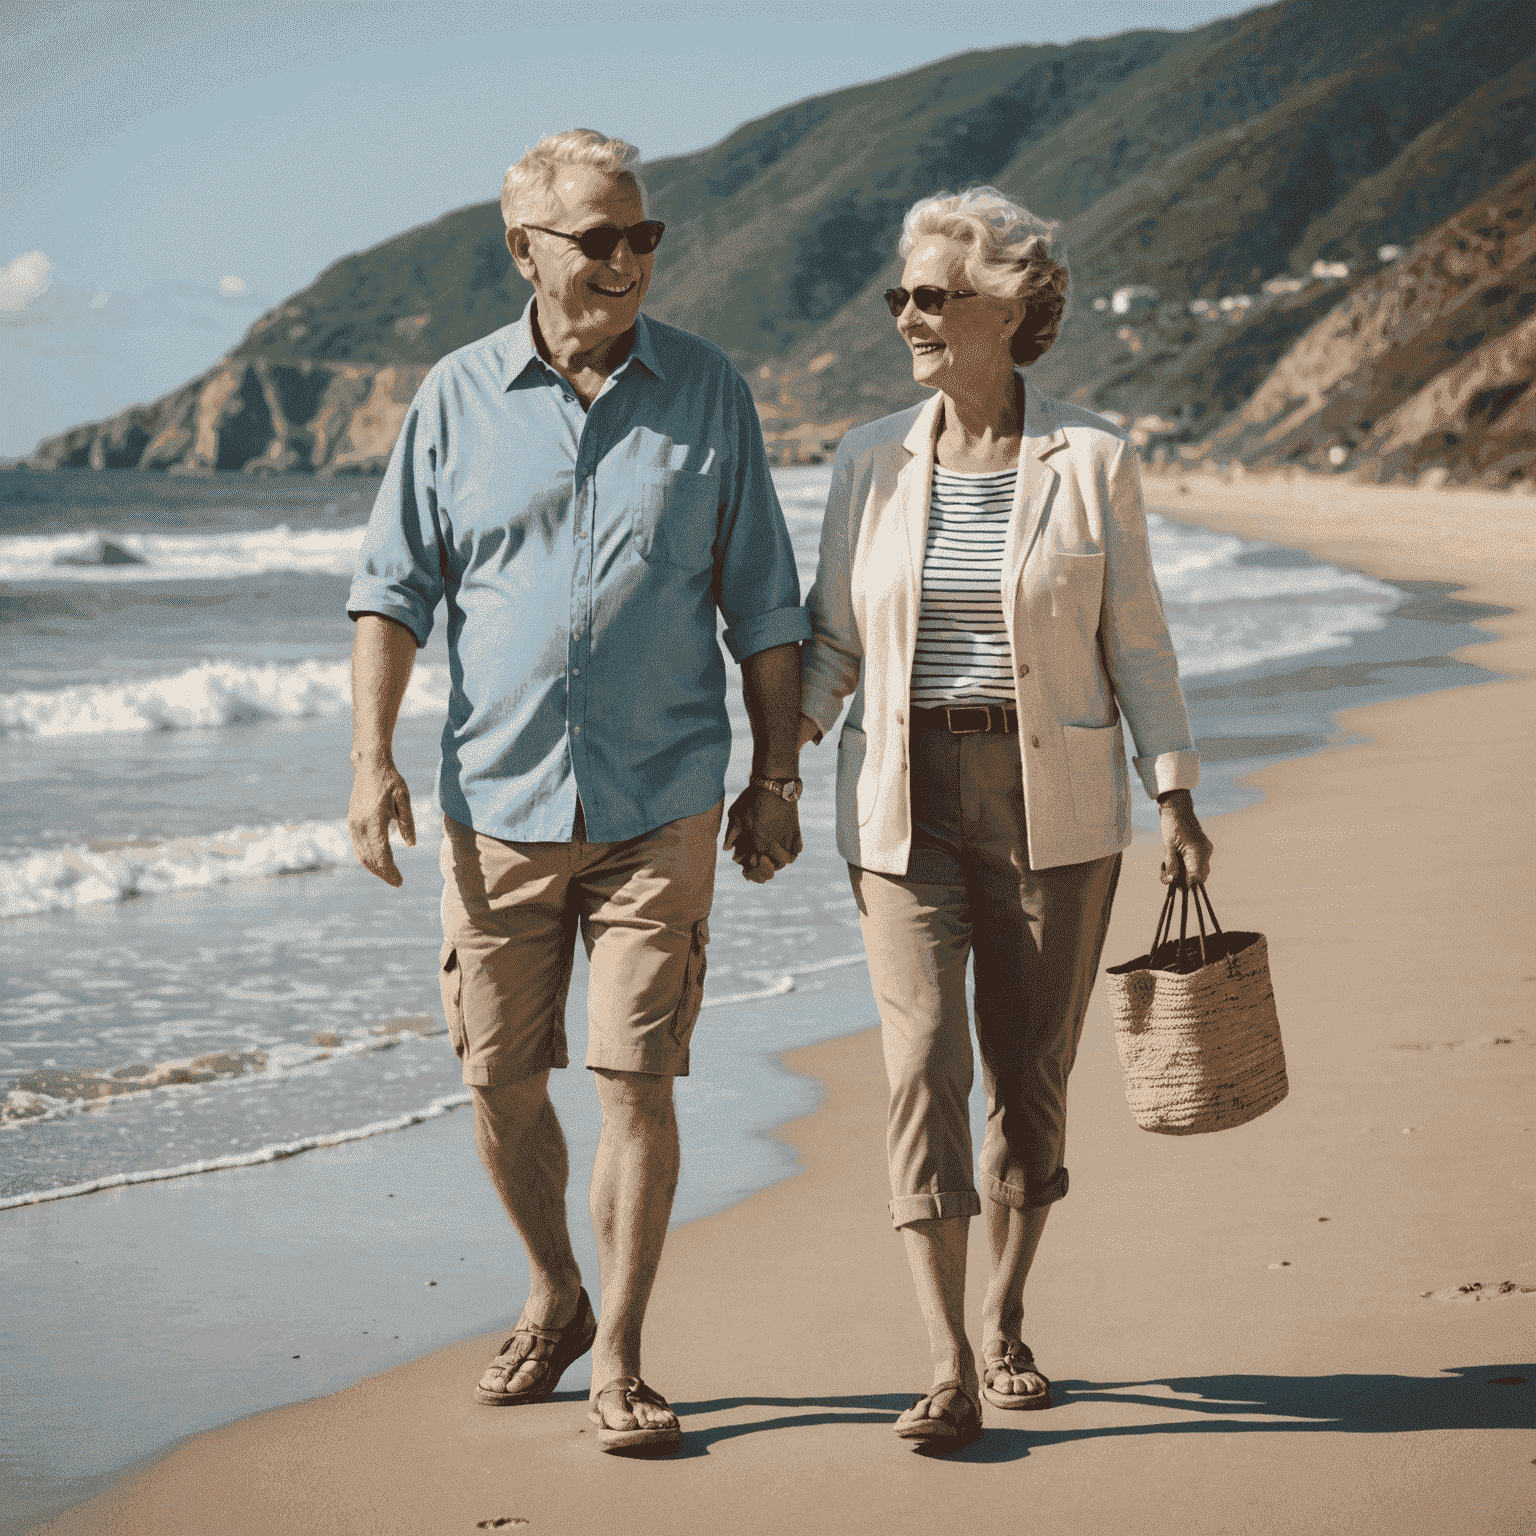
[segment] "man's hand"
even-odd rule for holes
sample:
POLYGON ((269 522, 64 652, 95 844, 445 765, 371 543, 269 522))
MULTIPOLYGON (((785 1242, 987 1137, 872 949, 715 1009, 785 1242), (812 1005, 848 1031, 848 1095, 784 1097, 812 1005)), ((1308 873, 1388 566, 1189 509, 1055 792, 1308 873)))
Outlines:
POLYGON ((750 785, 729 808, 724 846, 743 870, 744 878, 755 883, 765 883, 797 857, 803 848, 797 806, 768 791, 750 785))
POLYGON ((1204 884, 1208 877, 1213 845, 1202 829, 1194 811, 1192 797, 1187 788, 1164 792, 1158 799, 1165 855, 1161 868, 1161 882, 1185 888, 1192 884, 1204 884))
POLYGON ((392 887, 401 887, 404 879, 396 864, 389 841, 389 826, 392 821, 398 825, 402 841, 413 848, 416 840, 408 785, 390 760, 357 761, 347 820, 354 851, 365 868, 392 887))
POLYGON ((818 724, 807 715, 801 714, 798 746, 803 749, 807 744, 819 744, 822 737, 822 731, 818 724))

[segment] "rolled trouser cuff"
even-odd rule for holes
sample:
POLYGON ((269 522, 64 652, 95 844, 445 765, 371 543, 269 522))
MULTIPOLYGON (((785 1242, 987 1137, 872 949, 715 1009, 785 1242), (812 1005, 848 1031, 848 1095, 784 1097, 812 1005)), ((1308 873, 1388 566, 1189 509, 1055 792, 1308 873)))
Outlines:
POLYGON ((1031 1191, 1016 1185, 1005 1184, 983 1171, 979 1174, 978 1182, 990 1200, 1017 1209, 1037 1209, 1059 1201, 1067 1194, 1069 1186, 1068 1170, 1064 1165, 1051 1180, 1031 1191))
POLYGON ((973 1190, 897 1196, 888 1202, 893 1224, 898 1229, 914 1222, 924 1220, 979 1216, 981 1212, 980 1196, 973 1190))

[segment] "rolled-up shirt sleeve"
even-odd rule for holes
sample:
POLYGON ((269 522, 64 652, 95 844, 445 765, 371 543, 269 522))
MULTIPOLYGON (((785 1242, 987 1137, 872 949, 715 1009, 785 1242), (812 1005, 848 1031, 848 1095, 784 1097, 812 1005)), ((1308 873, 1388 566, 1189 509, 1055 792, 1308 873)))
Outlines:
POLYGON ((735 661, 784 644, 798 644, 811 636, 811 626, 800 598, 800 586, 791 542, 770 473, 759 423, 746 382, 733 370, 723 415, 735 448, 722 489, 722 506, 715 558, 715 598, 726 624, 723 639, 735 661))
POLYGON ((366 528, 346 608, 351 619, 370 612, 396 620, 411 629, 419 647, 425 645, 432 629, 434 612, 444 590, 436 474, 441 448, 436 436, 435 375, 429 375, 414 399, 398 437, 366 528))

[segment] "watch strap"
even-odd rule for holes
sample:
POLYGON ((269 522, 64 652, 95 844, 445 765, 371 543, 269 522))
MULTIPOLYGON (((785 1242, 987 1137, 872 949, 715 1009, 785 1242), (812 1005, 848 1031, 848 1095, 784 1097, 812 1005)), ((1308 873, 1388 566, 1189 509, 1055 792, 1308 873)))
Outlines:
POLYGON ((772 793, 792 804, 798 801, 803 791, 803 781, 798 777, 783 779, 775 779, 753 775, 748 778, 751 785, 772 793), (793 786, 793 793, 784 792, 789 786, 793 786))

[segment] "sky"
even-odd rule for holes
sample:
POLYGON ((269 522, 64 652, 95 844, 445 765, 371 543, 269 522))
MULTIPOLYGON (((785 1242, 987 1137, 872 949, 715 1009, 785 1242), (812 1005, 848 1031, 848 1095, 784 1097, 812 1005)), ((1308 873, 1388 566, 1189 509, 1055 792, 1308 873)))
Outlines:
POLYGON ((26 456, 42 438, 156 398, 212 366, 259 315, 340 258, 467 204, 495 198, 504 169, 544 133, 579 124, 631 139, 651 159, 707 147, 746 121, 807 96, 905 71, 971 49, 1072 41, 1140 28, 1190 29, 1253 7, 1214 0, 1098 0, 1075 4, 982 0, 964 6, 840 0, 798 5, 529 6, 466 0, 155 3, 6 1, 0 52, 0 444, 0 459, 26 456))

